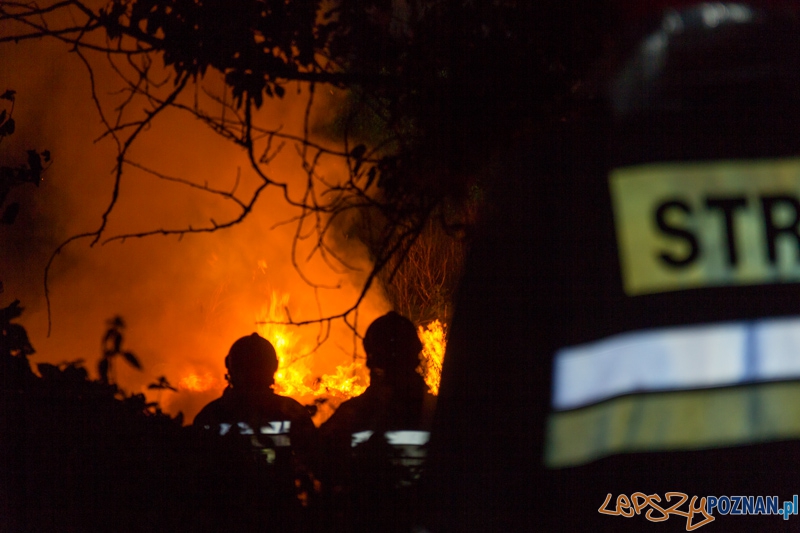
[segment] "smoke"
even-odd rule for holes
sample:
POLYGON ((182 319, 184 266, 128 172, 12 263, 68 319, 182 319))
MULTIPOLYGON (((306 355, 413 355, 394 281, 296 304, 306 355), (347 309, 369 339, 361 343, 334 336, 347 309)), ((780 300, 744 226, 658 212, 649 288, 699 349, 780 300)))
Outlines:
MULTIPOLYGON (((370 265, 362 246, 348 242, 347 259, 361 270, 336 272, 317 257, 306 261, 312 243, 304 242, 298 254, 304 274, 318 284, 341 288, 314 291, 293 266, 290 253, 296 225, 273 226, 298 215, 276 187, 268 188, 245 221, 231 228, 207 234, 131 239, 90 246, 88 238, 72 243, 55 259, 50 275, 52 334, 48 337, 43 281, 46 262, 58 244, 71 235, 96 230, 112 194, 116 149, 110 137, 94 142, 106 131, 92 102, 88 74, 82 62, 61 43, 47 40, 0 46, 0 90, 15 89, 17 132, 0 145, 0 162, 6 165, 28 149, 49 149, 54 159, 39 187, 20 187, 11 194, 23 205, 21 215, 13 226, 0 226, 0 278, 4 285, 1 304, 19 298, 26 310, 20 322, 26 327, 36 350, 32 363, 84 360, 91 372, 95 372, 107 319, 120 314, 127 323, 123 347, 139 356, 144 371, 138 372, 120 361, 113 371, 117 382, 128 392, 145 392, 151 400, 158 399, 167 412, 183 411, 189 420, 225 386, 223 359, 233 341, 256 330, 256 322, 274 293, 289 294, 288 308, 293 319, 300 320, 343 311, 354 301, 370 265), (211 377, 213 385, 208 391, 150 392, 146 386, 164 374, 174 386, 191 374, 211 377)), ((236 195, 245 199, 258 184, 243 150, 188 115, 170 111, 159 117, 137 143, 129 157, 164 174, 229 191, 238 183, 236 195)), ((111 215, 106 235, 182 227, 200 227, 236 216, 236 205, 222 198, 159 179, 139 169, 127 167, 121 184, 120 200, 111 215)), ((312 371, 321 375, 353 360, 354 335, 339 322, 322 348, 310 356, 312 371)), ((284 100, 267 101, 259 116, 285 131, 301 134, 306 96, 290 90, 284 100)), ((296 148, 290 142, 266 169, 272 179, 289 183, 289 194, 298 199, 306 178, 296 148)), ((108 107, 121 98, 114 74, 102 60, 93 62, 100 97, 108 107)), ((360 332, 388 306, 373 289, 359 313, 360 332)), ((321 330, 313 325, 297 329, 303 345, 312 348, 321 330)), ((333 178, 342 172, 331 160, 322 171, 333 178)), ((321 120, 327 104, 321 98, 315 110, 321 120)))

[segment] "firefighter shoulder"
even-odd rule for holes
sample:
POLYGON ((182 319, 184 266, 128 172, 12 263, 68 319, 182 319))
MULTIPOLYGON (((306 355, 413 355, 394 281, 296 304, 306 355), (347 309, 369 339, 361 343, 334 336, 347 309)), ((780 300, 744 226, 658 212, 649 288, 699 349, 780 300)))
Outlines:
POLYGON ((340 480, 348 478, 351 472, 344 471, 353 467, 352 459, 367 450, 382 451, 385 459, 405 472, 405 482, 418 478, 424 459, 435 402, 435 397, 428 393, 423 379, 416 371, 422 346, 414 326, 409 320, 393 311, 373 321, 367 331, 363 340, 370 374, 370 385, 362 395, 347 401, 321 426, 320 433, 335 464, 338 458, 339 472, 334 466, 331 475, 340 480))
POLYGON ((302 453, 310 453, 314 446, 316 431, 308 411, 295 400, 275 394, 271 387, 274 382, 274 374, 278 366, 277 354, 270 342, 257 334, 253 334, 239 339, 234 343, 225 359, 229 383, 222 396, 206 405, 195 418, 194 427, 217 433, 221 436, 232 434, 249 435, 254 443, 258 441, 270 448, 280 448, 289 447, 302 453))

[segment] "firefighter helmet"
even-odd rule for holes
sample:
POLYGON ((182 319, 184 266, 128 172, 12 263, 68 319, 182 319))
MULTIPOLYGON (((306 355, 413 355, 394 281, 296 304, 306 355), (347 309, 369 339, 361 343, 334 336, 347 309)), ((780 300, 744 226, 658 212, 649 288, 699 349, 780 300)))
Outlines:
POLYGON ((367 367, 371 369, 398 370, 407 367, 415 368, 419 363, 419 354, 422 348, 416 329, 411 321, 396 312, 392 311, 375 320, 369 327, 364 337, 363 343, 367 358, 367 367))
POLYGON ((243 337, 233 343, 224 361, 232 384, 254 384, 267 379, 271 384, 274 374, 278 368, 278 360, 276 352, 272 344, 255 332, 250 335, 243 337))

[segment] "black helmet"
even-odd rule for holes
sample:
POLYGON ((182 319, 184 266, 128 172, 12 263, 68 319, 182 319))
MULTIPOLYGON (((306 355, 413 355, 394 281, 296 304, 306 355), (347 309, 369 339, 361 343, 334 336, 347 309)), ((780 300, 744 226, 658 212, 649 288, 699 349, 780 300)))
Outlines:
POLYGON ((411 321, 395 312, 391 311, 375 320, 369 327, 364 337, 363 343, 367 358, 367 367, 371 369, 384 369, 390 372, 416 368, 419 363, 419 354, 422 348, 416 329, 411 321))
POLYGON ((236 384, 257 383, 267 379, 271 384, 274 374, 278 368, 278 360, 276 352, 272 344, 255 332, 250 335, 243 337, 234 342, 224 360, 232 383, 236 384))

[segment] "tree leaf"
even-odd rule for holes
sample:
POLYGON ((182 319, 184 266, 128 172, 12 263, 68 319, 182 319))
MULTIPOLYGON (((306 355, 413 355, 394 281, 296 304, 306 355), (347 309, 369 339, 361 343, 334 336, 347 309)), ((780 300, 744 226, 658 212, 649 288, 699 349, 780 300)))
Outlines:
POLYGON ((154 389, 161 390, 168 389, 177 392, 177 390, 174 386, 173 388, 165 376, 160 376, 157 381, 157 382, 149 384, 147 387, 149 389, 154 389))
POLYGON ((0 125, 0 136, 5 136, 13 134, 15 130, 15 122, 13 118, 10 118, 0 125))
POLYGON ((376 166, 372 166, 368 172, 368 179, 365 187, 364 190, 367 190, 371 186, 375 179, 377 175, 377 168, 376 166))
POLYGON ((141 370, 141 366, 138 360, 135 355, 131 352, 124 352, 123 355, 126 360, 134 367, 141 370))
POLYGON ((351 150, 350 155, 353 159, 359 160, 363 159, 365 152, 366 154, 367 147, 363 144, 359 144, 351 150))
POLYGON ((28 158, 28 164, 32 172, 37 178, 43 169, 41 161, 41 157, 37 151, 33 150, 27 150, 28 158))
POLYGON ((8 323, 12 320, 20 316, 24 310, 24 308, 20 307, 20 300, 15 300, 8 306, 4 308, 0 309, 0 326, 8 323))
POLYGON ((0 99, 3 99, 8 100, 13 102, 15 97, 16 91, 14 90, 10 90, 10 89, 5 91, 1 96, 0 94, 0 99))

